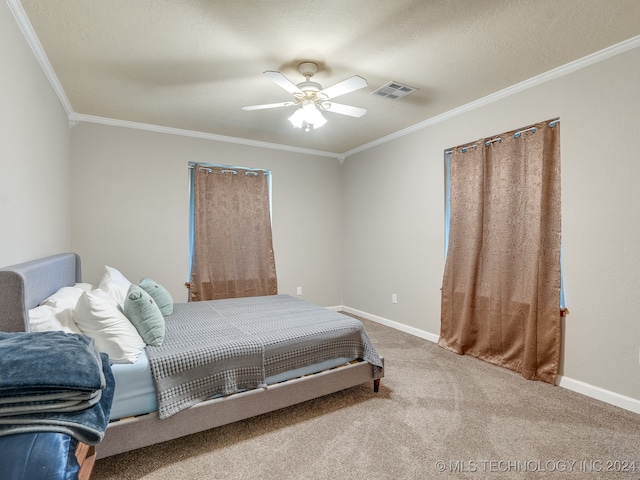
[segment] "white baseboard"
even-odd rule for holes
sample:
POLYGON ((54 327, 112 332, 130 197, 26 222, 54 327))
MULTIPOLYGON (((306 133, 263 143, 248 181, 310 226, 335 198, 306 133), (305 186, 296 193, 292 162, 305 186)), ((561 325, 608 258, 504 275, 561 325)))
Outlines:
MULTIPOLYGON (((576 380, 562 375, 558 375, 556 385, 629 411, 640 414, 640 400, 633 398, 576 380)), ((335 311, 342 311, 356 315, 427 340, 437 344, 440 335, 435 334, 399 323, 395 321, 374 315, 346 306, 329 308, 335 311)))
POLYGON ((398 322, 374 315, 346 306, 341 306, 342 311, 365 318, 390 327, 413 335, 430 341, 434 343, 438 342, 439 337, 440 336, 429 332, 405 325, 398 322))
POLYGON ((635 413, 640 414, 640 400, 636 399, 614 392, 577 380, 567 377, 559 375, 557 378, 557 385, 570 390, 590 397, 618 407, 635 413))

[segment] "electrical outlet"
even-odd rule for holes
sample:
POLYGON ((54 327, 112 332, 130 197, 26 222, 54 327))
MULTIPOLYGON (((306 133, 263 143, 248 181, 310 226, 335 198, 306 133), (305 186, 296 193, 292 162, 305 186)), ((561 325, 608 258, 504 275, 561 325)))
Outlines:
POLYGON ((391 296, 391 300, 393 304, 397 304, 398 302, 397 294, 393 293, 391 296))
POLYGON ((296 290, 297 295, 302 295, 302 287, 300 286, 298 286, 296 290))

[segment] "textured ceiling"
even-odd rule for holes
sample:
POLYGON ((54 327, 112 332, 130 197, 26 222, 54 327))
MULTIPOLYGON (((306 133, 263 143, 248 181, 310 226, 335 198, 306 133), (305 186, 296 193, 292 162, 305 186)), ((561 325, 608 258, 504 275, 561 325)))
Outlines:
POLYGON ((636 0, 307 0, 301 1, 267 0, 21 0, 21 4, 74 111, 78 114, 163 126, 341 154, 628 39, 640 35, 640 1, 636 0), (326 87, 357 74, 367 79, 369 87, 337 98, 339 102, 369 109, 361 119, 326 112, 327 125, 309 133, 292 127, 287 120, 295 107, 253 111, 242 111, 241 106, 289 101, 290 95, 261 74, 267 70, 279 70, 295 83, 305 80, 297 70, 298 63, 311 60, 321 67, 313 79, 326 87), (394 101, 369 94, 392 80, 420 89, 401 100, 394 101))

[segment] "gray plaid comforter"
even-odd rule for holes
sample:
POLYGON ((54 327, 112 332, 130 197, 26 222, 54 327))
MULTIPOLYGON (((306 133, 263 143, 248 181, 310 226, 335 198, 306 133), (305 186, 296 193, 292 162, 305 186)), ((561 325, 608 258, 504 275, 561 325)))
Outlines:
POLYGON ((148 346, 147 351, 155 384, 160 418, 166 418, 214 395, 225 395, 248 389, 266 387, 265 378, 278 373, 340 357, 356 357, 373 364, 375 379, 382 373, 382 361, 370 341, 361 322, 352 318, 286 295, 276 295, 175 304, 173 314, 167 317, 165 339, 161 347, 148 346))

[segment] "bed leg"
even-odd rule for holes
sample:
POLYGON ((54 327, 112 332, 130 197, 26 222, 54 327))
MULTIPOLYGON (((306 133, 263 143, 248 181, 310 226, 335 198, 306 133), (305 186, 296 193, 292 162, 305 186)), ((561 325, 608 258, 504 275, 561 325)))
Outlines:
POLYGON ((377 393, 379 391, 380 379, 375 379, 374 382, 374 392, 377 393))

